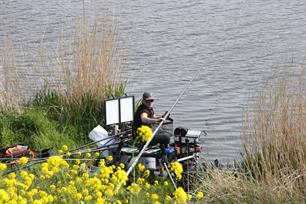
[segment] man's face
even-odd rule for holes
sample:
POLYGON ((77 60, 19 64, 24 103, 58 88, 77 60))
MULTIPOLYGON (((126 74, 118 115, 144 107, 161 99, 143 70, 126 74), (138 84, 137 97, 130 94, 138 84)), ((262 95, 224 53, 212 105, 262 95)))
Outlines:
POLYGON ((153 106, 154 99, 149 99, 151 100, 143 100, 144 105, 149 108, 152 108, 153 106))

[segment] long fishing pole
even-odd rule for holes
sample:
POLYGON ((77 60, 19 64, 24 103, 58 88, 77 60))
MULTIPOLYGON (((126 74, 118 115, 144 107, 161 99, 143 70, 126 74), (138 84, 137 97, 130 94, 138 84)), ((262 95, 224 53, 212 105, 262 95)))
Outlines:
MULTIPOLYGON (((42 163, 46 161, 51 157, 58 156, 66 156, 64 155, 54 155, 47 157, 39 158, 29 159, 34 162, 30 163, 27 164, 27 165, 20 167, 17 169, 11 170, 4 173, 4 175, 9 174, 9 173, 18 171, 22 169, 28 168, 34 165, 42 163)), ((100 147, 98 147, 94 149, 80 152, 80 153, 85 154, 86 153, 101 152, 106 151, 111 149, 115 149, 118 147, 115 145, 119 145, 121 143, 119 142, 117 143, 115 143, 100 147), (113 146, 115 147, 112 147, 113 146)), ((5 158, 8 160, 18 160, 18 158, 5 158)), ((75 155, 79 154, 79 152, 73 152, 75 153, 71 153, 71 155, 75 155)), ((73 160, 70 158, 65 158, 65 160, 73 160)), ((92 160, 94 159, 90 159, 88 160, 92 160)), ((76 157, 75 159, 77 159, 76 157)))
MULTIPOLYGON (((124 131, 118 134, 113 135, 110 137, 103 138, 96 141, 91 142, 89 143, 76 148, 70 149, 69 152, 75 151, 85 148, 89 146, 91 146, 100 142, 107 140, 111 140, 109 139, 122 135, 127 132, 129 131, 127 130, 125 131, 124 131)), ((110 141, 106 142, 108 143, 110 141)))
MULTIPOLYGON (((143 147, 142 149, 136 157, 134 161, 126 173, 127 178, 128 177, 138 162, 140 158, 150 143, 153 139, 155 135, 164 122, 164 120, 162 120, 154 131, 151 137, 146 143, 143 147)), ((175 102, 169 110, 163 117, 163 119, 167 119, 170 114, 170 113, 176 105, 183 95, 187 89, 189 89, 190 86, 192 81, 194 80, 200 71, 201 69, 188 81, 190 82, 186 84, 184 89, 183 90, 177 98, 175 102)), ((116 189, 119 190, 123 183, 123 181, 121 181, 116 189)))

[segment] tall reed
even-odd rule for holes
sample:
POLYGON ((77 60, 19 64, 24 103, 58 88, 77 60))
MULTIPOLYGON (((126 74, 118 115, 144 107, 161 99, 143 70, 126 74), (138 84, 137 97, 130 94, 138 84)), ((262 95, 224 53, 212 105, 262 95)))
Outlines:
MULTIPOLYGON (((103 101, 111 95, 118 95, 122 94, 122 88, 121 75, 122 69, 119 58, 117 40, 118 35, 117 24, 115 20, 108 22, 99 23, 96 17, 92 22, 84 9, 82 18, 76 29, 75 39, 72 45, 73 49, 72 51, 73 55, 72 57, 65 54, 70 51, 64 50, 60 58, 60 65, 65 74, 65 84, 67 91, 67 98, 70 103, 80 100, 83 96, 87 94, 91 95, 95 98, 103 101)), ((67 46, 61 48, 63 49, 67 48, 67 46)))
POLYGON ((0 110, 3 111, 18 110, 19 108, 20 102, 21 100, 20 95, 19 78, 16 66, 16 63, 11 44, 11 40, 7 38, 7 39, 4 44, 3 52, 0 56, 0 110))
POLYGON ((298 75, 286 74, 276 76, 266 83, 255 99, 252 107, 244 112, 244 120, 242 132, 242 162, 233 169, 218 169, 214 167, 210 167, 206 168, 200 173, 198 181, 195 186, 196 191, 200 190, 206 192, 206 203, 302 203, 306 201, 306 103, 306 81, 305 68, 304 66, 298 75))
POLYGON ((296 194, 302 194, 306 195, 306 181, 305 177, 306 173, 306 81, 305 69, 304 68, 298 76, 293 76, 288 73, 273 80, 272 83, 267 84, 263 90, 259 94, 253 111, 245 113, 244 127, 242 133, 244 153, 243 154, 243 166, 249 175, 253 178, 269 186, 275 191, 279 191, 288 196, 296 194))

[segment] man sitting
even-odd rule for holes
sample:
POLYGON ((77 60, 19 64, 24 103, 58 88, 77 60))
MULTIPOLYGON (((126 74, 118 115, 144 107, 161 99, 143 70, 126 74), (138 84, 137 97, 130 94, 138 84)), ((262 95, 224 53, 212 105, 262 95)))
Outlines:
MULTIPOLYGON (((142 125, 146 125, 152 128, 153 124, 158 122, 165 121, 165 119, 161 116, 156 116, 153 108, 154 98, 151 93, 145 92, 144 91, 142 99, 142 103, 138 108, 136 111, 134 118, 134 133, 136 133, 138 128, 142 126, 142 125)), ((163 148, 167 147, 170 141, 170 137, 168 135, 160 134, 156 134, 150 144, 153 145, 157 144, 157 143, 161 144, 162 149, 163 148)))

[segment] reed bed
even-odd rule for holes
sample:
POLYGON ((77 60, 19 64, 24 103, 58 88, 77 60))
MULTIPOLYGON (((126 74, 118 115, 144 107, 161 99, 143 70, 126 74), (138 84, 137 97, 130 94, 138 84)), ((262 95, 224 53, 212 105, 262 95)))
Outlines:
POLYGON ((255 102, 251 108, 245 112, 242 133, 242 162, 234 169, 225 169, 221 170, 213 167, 203 170, 195 189, 206 192, 206 203, 302 203, 306 201, 306 167, 306 84, 305 67, 302 67, 301 72, 297 75, 288 74, 288 73, 276 76, 266 83, 262 90, 258 94, 254 100, 255 102))
MULTIPOLYGON (((44 45, 49 43, 41 43, 42 48, 37 50, 44 53, 37 54, 38 58, 33 60, 40 65, 32 68, 34 72, 41 72, 38 69, 54 71, 54 76, 49 76, 54 81, 45 81, 45 86, 37 90, 29 100, 25 101, 20 96, 27 91, 20 85, 22 80, 18 75, 19 64, 16 61, 13 45, 7 40, 4 50, 0 55, 0 72, 3 72, 0 87, 0 107, 3 119, 0 125, 0 135, 2 139, 7 138, 12 138, 8 141, 1 140, 3 145, 26 142, 29 146, 44 148, 49 147, 50 143, 36 145, 34 140, 30 140, 23 135, 16 134, 14 130, 16 127, 9 125, 10 131, 5 130, 6 124, 11 124, 11 118, 28 118, 23 116, 30 112, 34 115, 38 115, 38 119, 44 116, 43 119, 46 123, 55 124, 56 130, 52 130, 40 136, 48 138, 55 131, 59 131, 59 135, 64 134, 66 137, 74 140, 76 144, 82 144, 88 141, 88 134, 93 128, 99 124, 103 125, 105 120, 104 109, 104 101, 109 98, 123 96, 125 91, 125 85, 121 78, 122 68, 121 63, 119 58, 117 41, 118 33, 116 19, 102 21, 98 21, 99 14, 93 17, 84 9, 83 14, 79 20, 75 25, 75 32, 70 33, 64 30, 58 46, 59 50, 49 49, 44 45)), ((30 120, 22 122, 34 127, 37 121, 30 120)), ((47 41, 46 37, 41 41, 47 41)), ((30 137, 37 137, 33 135, 30 137)))
POLYGON ((264 183, 268 186, 270 186, 276 191, 280 191, 286 195, 290 196, 298 192, 305 193, 306 183, 305 177, 306 173, 305 163, 306 159, 306 86, 305 70, 304 68, 298 76, 290 76, 289 74, 279 77, 273 81, 272 86, 267 86, 260 94, 252 116, 246 114, 243 134, 244 160, 243 166, 247 172, 249 172, 253 178, 264 183))

